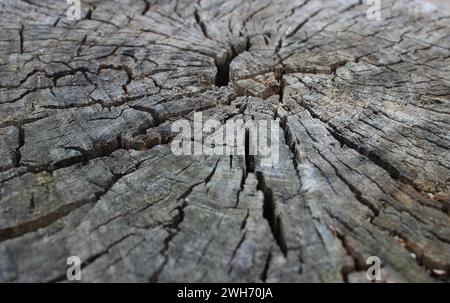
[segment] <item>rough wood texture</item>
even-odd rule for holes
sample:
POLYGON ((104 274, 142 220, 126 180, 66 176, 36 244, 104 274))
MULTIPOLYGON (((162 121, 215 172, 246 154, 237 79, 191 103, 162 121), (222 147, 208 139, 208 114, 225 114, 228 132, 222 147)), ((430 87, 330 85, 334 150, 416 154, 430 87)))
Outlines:
POLYGON ((383 281, 448 281, 450 274, 450 15, 447 1, 382 1, 381 22, 367 19, 365 1, 277 0, 245 1, 204 0, 82 1, 82 21, 66 20, 67 2, 62 0, 0 0, 0 281, 65 281, 67 257, 74 255, 82 258, 82 281, 199 282, 320 282, 365 281, 366 257, 377 256, 382 260, 383 281), (183 117, 191 119, 195 111, 224 122, 230 119, 279 119, 282 130, 279 162, 270 167, 261 166, 258 157, 224 156, 175 156, 170 148, 172 122, 183 117), (430 11, 430 2, 439 7, 437 12, 430 11))

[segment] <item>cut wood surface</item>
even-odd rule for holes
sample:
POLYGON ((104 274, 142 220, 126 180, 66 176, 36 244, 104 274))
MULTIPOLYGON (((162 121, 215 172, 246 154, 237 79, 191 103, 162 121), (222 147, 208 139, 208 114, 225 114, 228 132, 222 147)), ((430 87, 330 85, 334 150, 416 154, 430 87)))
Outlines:
POLYGON ((65 0, 0 0, 0 282, 66 282, 67 257, 80 257, 83 282, 365 282, 368 256, 377 256, 382 262, 382 281, 450 281, 450 6, 447 1, 382 1, 381 20, 369 19, 367 1, 283 0, 192 0, 81 1, 81 21, 69 21, 66 15, 69 6, 65 0), (274 120, 280 125, 279 161, 270 166, 261 165, 260 156, 176 156, 172 151, 172 122, 181 119, 193 120, 194 112, 201 112, 204 120, 214 118, 224 124, 231 119, 274 120))

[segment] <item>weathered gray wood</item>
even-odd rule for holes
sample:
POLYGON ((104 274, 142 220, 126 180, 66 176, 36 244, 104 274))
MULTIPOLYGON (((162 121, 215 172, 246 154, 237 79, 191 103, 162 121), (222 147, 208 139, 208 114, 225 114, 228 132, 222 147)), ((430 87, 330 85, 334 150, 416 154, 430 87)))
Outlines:
POLYGON ((445 1, 382 1, 381 21, 369 21, 365 1, 285 0, 240 1, 206 0, 82 1, 82 20, 72 22, 66 18, 67 2, 60 0, 0 1, 0 281, 66 281, 66 258, 77 255, 82 261, 82 281, 131 282, 365 282, 366 258, 377 255, 382 261, 382 281, 448 281, 450 274, 450 9, 445 1), (260 156, 175 156, 171 150, 172 122, 182 118, 193 120, 194 111, 224 123, 231 119, 279 121, 281 132, 279 161, 271 167, 262 166, 260 156))

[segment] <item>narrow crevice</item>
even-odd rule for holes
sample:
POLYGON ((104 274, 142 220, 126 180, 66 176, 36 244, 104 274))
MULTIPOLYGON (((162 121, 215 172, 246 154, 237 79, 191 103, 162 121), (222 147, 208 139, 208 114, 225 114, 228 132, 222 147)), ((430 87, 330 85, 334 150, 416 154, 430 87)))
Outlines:
MULTIPOLYGON (((366 269, 366 265, 361 255, 348 245, 344 235, 340 232, 336 230, 336 235, 341 242, 343 247, 346 251, 347 255, 352 258, 354 264, 343 266, 341 269, 341 274, 344 281, 348 283, 348 275, 353 272, 366 269)), ((338 176, 350 189, 354 194, 358 201, 359 201, 368 207, 374 215, 372 216, 377 216, 379 212, 377 208, 364 198, 362 196, 361 192, 343 178, 337 171, 336 167, 333 166, 328 159, 324 158, 322 154, 317 150, 324 160, 331 164, 338 176)), ((284 131, 286 143, 289 147, 294 156, 293 159, 296 170, 298 164, 295 156, 296 152, 295 142, 294 142, 287 123, 287 119, 285 116, 280 122, 281 127, 284 131)), ((348 226, 337 217, 331 214, 329 215, 340 223, 351 230, 351 227, 348 226)), ((373 220, 373 217, 369 218, 373 220)))
POLYGON ((331 65, 331 73, 332 75, 336 75, 338 69, 341 67, 345 66, 348 62, 348 60, 343 60, 341 61, 340 61, 331 65))
POLYGON ((199 26, 205 38, 210 39, 211 39, 208 33, 207 28, 205 24, 201 19, 198 9, 194 11, 194 17, 196 22, 199 26))
POLYGON ((20 48, 21 55, 22 54, 24 53, 24 35, 23 37, 24 29, 24 25, 22 25, 19 31, 20 48))
POLYGON ((239 55, 245 51, 247 51, 251 48, 251 44, 250 37, 247 36, 244 45, 239 45, 241 46, 236 47, 232 45, 230 46, 230 50, 226 53, 225 57, 220 59, 216 57, 215 62, 217 69, 217 73, 215 79, 215 85, 219 87, 228 86, 230 79, 230 66, 232 61, 239 55))
POLYGON ((143 106, 137 105, 130 105, 129 107, 135 110, 140 111, 146 112, 150 114, 154 122, 154 127, 157 127, 166 121, 167 120, 161 119, 161 118, 158 112, 154 109, 150 107, 143 106))
POLYGON ((212 171, 211 172, 206 178, 204 182, 205 185, 209 183, 215 173, 215 172, 220 161, 220 157, 216 162, 214 166, 212 171))
MULTIPOLYGON (((102 251, 91 256, 87 259, 81 263, 80 268, 84 269, 85 267, 94 262, 101 257, 109 253, 111 249, 112 248, 118 244, 122 242, 128 238, 135 235, 136 234, 133 233, 126 235, 109 245, 102 251)), ((67 281, 66 273, 61 275, 49 281, 46 282, 48 283, 56 283, 60 282, 67 281)))
POLYGON ((272 258, 272 254, 273 253, 269 252, 267 257, 266 260, 263 271, 260 276, 261 281, 264 283, 266 283, 268 276, 268 272, 270 267, 270 263, 272 258))
MULTIPOLYGON (((76 68, 72 68, 60 71, 55 72, 50 74, 51 73, 45 73, 45 76, 50 79, 51 79, 54 84, 55 88, 56 87, 57 81, 62 78, 68 76, 74 76, 79 72, 83 73, 84 76, 87 73, 93 73, 88 68, 84 67, 78 67, 76 68)), ((82 43, 84 43, 85 40, 83 39, 82 43)), ((41 72, 38 69, 37 72, 41 72)))
MULTIPOLYGON (((143 147, 129 139, 128 137, 124 138, 120 135, 118 135, 110 141, 104 142, 94 142, 92 149, 87 150, 74 146, 70 146, 62 147, 68 150, 75 150, 81 154, 79 155, 64 159, 59 161, 37 166, 29 165, 26 163, 20 163, 20 165, 27 168, 27 171, 31 173, 52 172, 56 170, 72 166, 78 164, 85 164, 90 161, 95 159, 109 156, 116 151, 121 149, 128 150, 137 150, 150 149, 158 145, 165 144, 169 144, 172 140, 174 136, 173 134, 162 134, 161 139, 157 142, 147 145, 143 147)), ((149 124, 143 126, 141 130, 131 136, 131 140, 145 133, 145 131, 154 125, 149 120, 149 124)))
MULTIPOLYGON (((41 86, 43 87, 39 87, 31 89, 30 89, 23 93, 19 96, 16 98, 12 99, 8 101, 1 102, 0 104, 9 104, 14 103, 19 100, 20 100, 26 96, 37 91, 47 89, 53 88, 50 86, 41 86)), ((0 125, 5 125, 5 123, 2 123, 0 120, 0 125)))
POLYGON ((418 192, 422 192, 418 186, 414 182, 410 180, 394 166, 385 159, 376 151, 370 150, 364 146, 359 145, 353 142, 340 133, 336 126, 329 122, 320 118, 305 102, 300 103, 310 114, 314 118, 319 120, 329 126, 327 128, 332 136, 343 146, 345 146, 356 151, 360 154, 366 157, 373 163, 381 168, 385 171, 395 180, 397 180, 411 186, 417 190, 418 192))
POLYGON ((230 81, 230 66, 231 62, 234 58, 233 55, 227 55, 224 61, 222 62, 217 59, 216 60, 217 73, 215 79, 215 84, 217 87, 228 86, 228 85, 230 81))
POLYGON ((277 244, 284 256, 287 256, 287 246, 283 230, 281 225, 281 221, 280 217, 276 214, 275 209, 275 202, 273 198, 273 193, 271 189, 266 185, 265 179, 263 173, 258 171, 256 175, 258 181, 257 190, 260 190, 263 194, 263 216, 267 221, 270 227, 273 236, 277 244))
MULTIPOLYGON (((371 161, 371 162, 379 167, 389 174, 391 178, 402 183, 410 186, 415 189, 418 193, 423 194, 423 192, 418 185, 411 180, 406 177, 401 171, 391 164, 388 160, 384 159, 382 155, 376 150, 369 150, 366 146, 357 144, 358 143, 353 142, 347 138, 340 132, 336 126, 329 122, 319 117, 304 101, 299 104, 308 111, 311 116, 315 119, 319 120, 326 125, 329 132, 334 138, 336 140, 340 143, 341 147, 345 146, 346 147, 354 150, 371 161)), ((421 203, 423 206, 432 208, 442 212, 445 214, 448 214, 448 208, 445 204, 440 207, 436 207, 431 205, 426 205, 421 203)))
POLYGON ((79 151, 80 155, 68 158, 55 162, 46 165, 34 166, 30 166, 25 163, 21 163, 21 167, 22 166, 26 167, 28 172, 32 173, 51 172, 74 165, 79 164, 85 164, 90 161, 98 158, 110 156, 114 152, 120 149, 125 149, 122 140, 121 136, 116 136, 113 140, 109 142, 99 143, 94 143, 92 150, 86 150, 79 147, 68 146, 63 148, 70 150, 74 150, 79 151))
POLYGON ((47 227, 58 220, 64 217, 72 211, 86 204, 91 203, 95 201, 95 199, 88 200, 83 200, 63 206, 45 215, 24 223, 14 226, 5 228, 0 230, 0 242, 10 239, 19 237, 25 234, 36 231, 41 228, 47 227))
POLYGON ((52 25, 53 27, 57 27, 61 19, 59 16, 52 25))
POLYGON ((35 208, 36 204, 35 206, 35 200, 34 193, 31 193, 30 202, 29 200, 30 204, 29 202, 29 208, 30 212, 33 212, 35 208))
MULTIPOLYGON (((426 258, 422 250, 418 249, 417 245, 413 244, 396 231, 393 231, 373 223, 371 224, 382 232, 386 232, 398 242, 400 246, 401 246, 409 252, 415 255, 415 263, 434 278, 445 279, 445 276, 438 277, 432 273, 433 263, 432 259, 426 258)), ((367 265, 362 255, 349 245, 344 234, 338 229, 334 229, 335 234, 342 243, 344 248, 349 256, 353 258, 355 266, 352 268, 343 268, 342 273, 345 281, 348 282, 348 275, 352 272, 367 270, 367 265)), ((346 223, 346 222, 326 208, 327 214, 333 219, 350 231, 354 229, 346 223)), ((445 275, 449 276, 449 272, 447 270, 445 275)))
POLYGON ((425 250, 412 241, 408 240, 406 236, 395 230, 391 230, 377 224, 372 224, 377 228, 382 231, 388 232, 400 245, 406 249, 410 253, 415 255, 414 259, 417 265, 427 272, 434 278, 445 281, 450 278, 450 270, 447 264, 443 265, 435 261, 432 256, 427 255, 425 250), (445 272, 443 275, 438 275, 433 271, 437 269, 442 270, 445 272))
POLYGON ((263 283, 266 283, 269 272, 270 265, 270 261, 272 261, 272 253, 270 250, 268 254, 267 253, 266 263, 264 264, 264 268, 262 273, 261 274, 260 278, 263 283))
POLYGON ((249 129, 245 129, 245 158, 244 156, 245 164, 245 173, 247 177, 248 173, 254 173, 255 171, 255 156, 250 154, 251 153, 250 140, 250 131, 249 129))
POLYGON ((384 170, 388 172, 393 179, 398 180, 409 183, 410 185, 414 185, 410 181, 406 179, 398 169, 391 164, 375 151, 370 150, 363 146, 361 146, 351 141, 340 133, 337 128, 332 125, 328 124, 331 128, 328 129, 333 137, 339 142, 343 145, 356 151, 369 159, 375 164, 380 167, 384 170))
POLYGON ((145 14, 149 11, 150 7, 150 2, 149 4, 148 0, 143 0, 144 4, 144 7, 141 13, 142 16, 147 15, 145 14))
MULTIPOLYGON (((78 58, 81 54, 83 46, 86 42, 88 35, 85 35, 82 40, 79 46, 76 51, 76 55, 78 58)), ((83 73, 86 77, 85 71, 83 73)))
POLYGON ((180 206, 175 209, 178 212, 173 219, 171 223, 165 226, 168 230, 169 235, 164 239, 163 244, 164 242, 163 248, 158 252, 165 257, 163 261, 156 271, 149 277, 149 283, 154 283, 158 282, 160 274, 162 273, 165 267, 169 260, 169 255, 167 254, 168 248, 169 250, 170 242, 173 240, 180 230, 180 225, 184 219, 184 208, 186 208, 188 204, 185 200, 185 197, 191 192, 193 187, 199 184, 196 184, 188 189, 188 191, 182 196, 183 202, 180 206))
POLYGON ((292 157, 293 165, 296 171, 299 182, 301 179, 298 170, 298 161, 297 156, 296 143, 295 143, 291 132, 287 123, 287 117, 284 117, 280 119, 280 127, 282 130, 284 135, 285 143, 289 149, 290 153, 291 151, 292 157))
POLYGON ((233 249, 232 255, 228 264, 232 266, 229 267, 228 274, 230 274, 232 272, 233 268, 232 263, 237 254, 237 253, 245 240, 246 236, 246 232, 244 231, 241 237, 241 238, 238 243, 234 250, 233 249))
POLYGON ((128 57, 132 59, 136 65, 137 63, 138 65, 138 60, 135 55, 135 49, 131 48, 127 49, 124 49, 122 52, 122 56, 128 57))
POLYGON ((251 47, 252 46, 251 41, 249 36, 246 37, 245 51, 249 51, 251 47))
MULTIPOLYGON (((360 203, 364 205, 371 211, 370 220, 371 221, 378 216, 380 212, 378 208, 364 197, 361 191, 357 189, 355 185, 354 185, 349 181, 342 175, 334 164, 328 158, 324 156, 322 152, 314 146, 314 148, 319 155, 332 167, 337 177, 348 187, 355 197, 360 203)), ((287 118, 281 120, 281 127, 285 134, 285 139, 287 144, 290 148, 291 151, 294 155, 294 166, 297 167, 295 155, 296 152, 295 147, 295 143, 292 142, 292 136, 290 136, 289 130, 287 124, 287 118)))
POLYGON ((313 13, 302 22, 297 25, 291 32, 286 35, 286 38, 290 38, 294 35, 304 27, 304 25, 321 12, 324 8, 321 8, 319 9, 313 13))
POLYGON ((279 73, 277 81, 278 79, 279 83, 279 89, 278 93, 279 99, 279 103, 282 104, 284 99, 284 91, 285 87, 284 76, 285 70, 284 72, 284 67, 282 67, 279 73))
POLYGON ((378 216, 380 212, 378 208, 372 203, 365 198, 364 199, 363 195, 360 190, 342 175, 334 164, 317 149, 316 150, 321 157, 332 167, 336 175, 350 190, 358 201, 369 209, 372 213, 370 216, 370 222, 376 217, 378 216))
MULTIPOLYGON (((95 194, 94 198, 84 199, 80 200, 60 207, 42 216, 33 219, 24 223, 14 226, 6 228, 0 230, 0 242, 10 239, 19 237, 25 234, 36 231, 40 229, 48 226, 66 216, 73 211, 87 204, 97 202, 103 195, 107 193, 112 186, 119 180, 124 176, 122 175, 114 175, 112 179, 109 183, 107 187, 101 191, 95 194)), ((32 201, 30 201, 30 207, 35 205, 35 199, 32 195, 32 201)))
POLYGON ((91 20, 92 16, 92 9, 89 9, 87 13, 86 14, 85 19, 87 20, 91 20))
POLYGON ((280 50, 281 50, 283 44, 283 40, 281 37, 278 41, 274 51, 274 53, 279 56, 280 55, 278 55, 280 50))
POLYGON ((250 214, 250 210, 248 208, 246 214, 246 215, 244 219, 241 224, 240 229, 243 230, 244 230, 247 224, 247 220, 248 220, 250 214))
POLYGON ((15 167, 20 167, 21 155, 20 149, 24 146, 25 142, 25 137, 24 130, 22 126, 18 126, 19 145, 18 146, 15 151, 14 156, 15 167))
POLYGON ((349 6, 340 11, 339 10, 339 14, 343 14, 352 10, 358 6, 364 5, 363 4, 363 0, 360 0, 356 3, 352 4, 349 6))
POLYGON ((83 262, 82 261, 81 268, 84 268, 90 264, 94 262, 98 259, 104 255, 108 254, 111 249, 112 248, 118 244, 122 242, 128 238, 135 235, 136 234, 133 233, 126 235, 114 242, 106 247, 106 249, 90 257, 83 262))
POLYGON ((128 95, 128 86, 131 82, 133 79, 133 75, 132 71, 129 67, 125 66, 123 66, 123 70, 126 72, 127 76, 126 84, 125 82, 122 86, 122 88, 126 95, 127 93, 128 95))
POLYGON ((358 271, 366 270, 366 265, 364 261, 364 258, 351 247, 346 240, 345 235, 344 235, 340 232, 336 231, 336 236, 340 241, 344 249, 349 257, 353 260, 353 264, 344 266, 341 269, 341 274, 344 281, 344 282, 348 283, 349 281, 348 276, 352 273, 358 271))
POLYGON ((113 50, 110 52, 106 54, 96 57, 95 58, 96 60, 105 59, 114 55, 115 55, 115 54, 120 47, 121 46, 115 46, 113 50))
POLYGON ((93 4, 91 4, 90 3, 89 8, 84 18, 86 20, 92 20, 92 14, 97 8, 97 6, 93 4))
POLYGON ((303 249, 301 245, 298 249, 298 257, 299 265, 298 272, 300 275, 304 273, 304 269, 305 265, 304 265, 305 263, 303 255, 303 249))
POLYGON ((171 242, 179 232, 181 230, 180 225, 184 221, 185 215, 185 208, 189 205, 186 199, 191 193, 193 189, 201 184, 207 184, 211 179, 214 174, 220 159, 216 163, 216 164, 212 171, 207 176, 204 181, 198 182, 188 187, 186 191, 176 200, 182 201, 182 204, 174 209, 178 213, 172 218, 172 222, 164 226, 168 231, 169 235, 164 239, 164 246, 159 252, 165 259, 155 272, 149 277, 148 281, 151 283, 155 283, 159 281, 159 276, 160 276, 169 260, 169 256, 167 253, 171 242))
MULTIPOLYGON (((245 183, 247 179, 246 171, 245 167, 242 171, 242 173, 240 185, 240 189, 237 191, 236 196, 236 203, 234 207, 237 208, 238 208, 240 201, 240 195, 241 193, 244 189, 245 183)), ((242 225, 241 227, 243 228, 242 225)), ((246 222, 245 223, 246 225, 246 222)))
POLYGON ((70 146, 64 148, 66 149, 70 149, 78 151, 82 156, 70 158, 57 162, 50 164, 50 170, 52 171, 75 164, 80 163, 86 163, 91 160, 98 158, 109 156, 114 152, 122 148, 122 138, 118 134, 112 141, 103 143, 94 143, 92 150, 85 150, 81 148, 70 146))

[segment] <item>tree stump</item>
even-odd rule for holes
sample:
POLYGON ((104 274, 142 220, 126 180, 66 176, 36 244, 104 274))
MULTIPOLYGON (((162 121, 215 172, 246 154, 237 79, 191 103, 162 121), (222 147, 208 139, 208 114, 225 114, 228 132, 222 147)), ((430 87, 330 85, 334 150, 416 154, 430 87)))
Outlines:
POLYGON ((447 1, 383 1, 378 19, 368 13, 372 7, 366 1, 284 0, 205 0, 81 1, 81 20, 68 20, 69 4, 62 0, 0 0, 0 282, 66 282, 67 257, 76 256, 81 260, 82 282, 366 282, 367 258, 374 255, 381 260, 381 281, 448 281, 450 276, 450 6, 447 1), (175 155, 170 147, 176 135, 171 125, 181 119, 193 121, 197 112, 205 119, 216 119, 223 125, 232 120, 275 121, 280 127, 279 160, 266 167, 258 155, 175 155))

